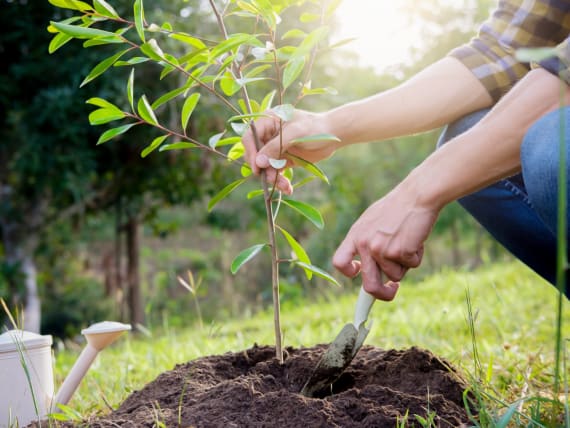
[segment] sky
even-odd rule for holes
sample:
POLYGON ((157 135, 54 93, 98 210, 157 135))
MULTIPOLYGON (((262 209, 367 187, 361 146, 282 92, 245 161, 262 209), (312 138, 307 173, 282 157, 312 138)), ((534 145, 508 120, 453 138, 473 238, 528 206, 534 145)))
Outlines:
POLYGON ((361 64, 373 66, 376 70, 381 71, 406 61, 409 56, 410 47, 419 42, 418 32, 411 28, 401 7, 401 2, 389 0, 344 0, 339 7, 337 14, 340 26, 334 34, 333 41, 348 38, 356 37, 358 39, 345 46, 359 54, 361 64))

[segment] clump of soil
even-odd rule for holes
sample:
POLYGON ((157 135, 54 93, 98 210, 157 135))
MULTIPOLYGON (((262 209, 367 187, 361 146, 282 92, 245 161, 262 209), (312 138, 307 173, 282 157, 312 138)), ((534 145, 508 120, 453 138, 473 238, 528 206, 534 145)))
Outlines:
POLYGON ((89 427, 153 427, 160 421, 168 427, 388 427, 394 427, 408 415, 408 426, 420 426, 414 415, 429 418, 428 412, 436 414, 435 424, 439 427, 457 427, 469 422, 462 398, 465 385, 451 366, 427 351, 416 348, 404 350, 383 350, 369 346, 363 347, 349 367, 329 391, 316 398, 307 398, 298 394, 326 347, 320 345, 312 348, 287 348, 285 363, 281 365, 274 359, 274 348, 256 346, 243 352, 205 357, 177 366, 172 370, 159 375, 155 380, 127 398, 117 410, 104 418, 88 421, 89 427))

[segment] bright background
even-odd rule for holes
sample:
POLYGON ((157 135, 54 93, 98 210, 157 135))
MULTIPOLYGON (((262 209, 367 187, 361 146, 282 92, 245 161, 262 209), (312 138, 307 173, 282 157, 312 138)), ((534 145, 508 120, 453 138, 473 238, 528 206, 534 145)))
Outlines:
POLYGON ((340 26, 337 33, 339 39, 350 38, 358 38, 346 46, 360 55, 360 64, 374 67, 378 71, 382 71, 389 67, 391 68, 409 60, 411 47, 418 44, 420 40, 419 29, 410 24, 410 19, 403 9, 402 1, 368 0, 352 0, 343 2, 338 8, 338 17, 340 26))

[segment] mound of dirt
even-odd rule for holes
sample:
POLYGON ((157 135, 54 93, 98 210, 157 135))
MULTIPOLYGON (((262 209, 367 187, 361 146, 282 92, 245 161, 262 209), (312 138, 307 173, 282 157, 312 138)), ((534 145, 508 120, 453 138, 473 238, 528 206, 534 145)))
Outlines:
POLYGON ((325 349, 324 344, 311 348, 287 348, 285 362, 281 366, 274 357, 274 348, 256 346, 243 352, 205 357, 177 366, 172 370, 159 375, 155 380, 127 398, 117 410, 103 418, 88 421, 89 427, 154 427, 161 421, 167 427, 393 427, 407 416, 407 426, 422 426, 414 416, 418 415, 426 419, 435 414, 435 425, 439 427, 458 427, 469 422, 463 403, 464 384, 454 369, 447 363, 427 351, 416 348, 404 350, 383 350, 369 346, 363 347, 346 371, 331 389, 318 398, 306 398, 298 393, 325 349))

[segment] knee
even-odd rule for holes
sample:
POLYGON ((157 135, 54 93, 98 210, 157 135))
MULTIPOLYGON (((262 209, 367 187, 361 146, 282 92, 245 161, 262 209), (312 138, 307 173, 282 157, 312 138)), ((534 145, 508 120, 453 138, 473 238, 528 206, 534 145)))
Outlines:
POLYGON ((436 147, 438 149, 446 143, 452 139, 468 130, 482 119, 489 110, 490 109, 484 109, 469 114, 446 126, 443 130, 438 140, 436 147))
MULTIPOLYGON (((530 127, 522 141, 520 152, 521 163, 524 179, 527 186, 533 187, 533 183, 537 184, 540 183, 541 187, 549 184, 555 186, 557 182, 558 177, 560 146, 560 111, 556 110, 543 116, 530 127)), ((566 167, 567 169, 570 161, 567 155, 566 167)), ((569 122, 569 115, 565 115, 566 122, 569 122)), ((568 153, 567 143, 568 139, 568 134, 566 137, 566 149, 568 153)), ((570 123, 566 123, 567 130, 570 123)), ((564 112, 568 112, 567 108, 564 112)))

